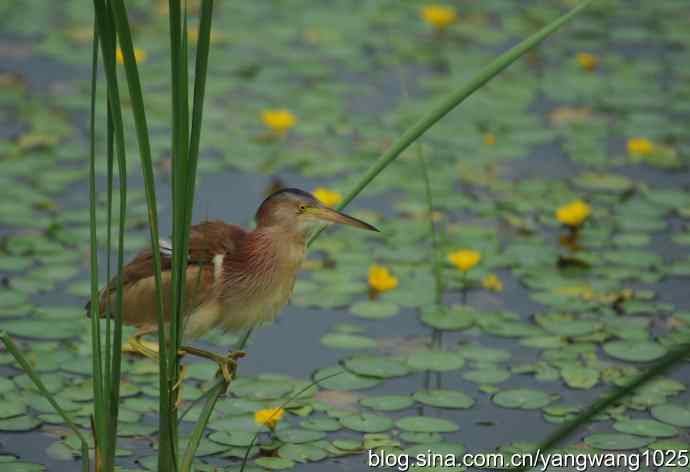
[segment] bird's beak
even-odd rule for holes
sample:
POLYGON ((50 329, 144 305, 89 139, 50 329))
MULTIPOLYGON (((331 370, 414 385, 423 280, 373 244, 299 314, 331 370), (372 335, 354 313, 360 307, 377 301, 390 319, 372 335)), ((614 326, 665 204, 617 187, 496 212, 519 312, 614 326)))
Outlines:
POLYGON ((379 232, 379 230, 373 226, 361 220, 324 206, 325 207, 314 207, 309 209, 308 212, 317 219, 327 222, 340 224, 344 224, 367 230, 379 232))

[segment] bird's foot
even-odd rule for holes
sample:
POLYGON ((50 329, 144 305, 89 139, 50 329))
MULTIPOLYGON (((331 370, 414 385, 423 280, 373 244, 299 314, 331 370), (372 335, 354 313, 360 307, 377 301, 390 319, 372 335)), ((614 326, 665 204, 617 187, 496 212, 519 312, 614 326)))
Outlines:
POLYGON ((219 373, 223 376, 226 387, 234 377, 236 373, 237 367, 237 360, 241 358, 245 357, 246 353, 243 351, 235 351, 229 353, 225 356, 220 356, 217 360, 219 367, 219 373))
POLYGON ((129 338, 127 342, 123 347, 123 351, 128 352, 137 353, 156 361, 158 360, 158 344, 143 339, 144 336, 151 333, 151 331, 143 331, 137 333, 129 338))
POLYGON ((237 367, 237 360, 245 356, 247 354, 243 351, 237 351, 231 352, 224 356, 216 353, 200 349, 190 346, 181 346, 178 355, 190 354, 193 355, 211 360, 218 364, 219 368, 218 373, 223 377, 226 387, 228 386, 234 377, 237 367))

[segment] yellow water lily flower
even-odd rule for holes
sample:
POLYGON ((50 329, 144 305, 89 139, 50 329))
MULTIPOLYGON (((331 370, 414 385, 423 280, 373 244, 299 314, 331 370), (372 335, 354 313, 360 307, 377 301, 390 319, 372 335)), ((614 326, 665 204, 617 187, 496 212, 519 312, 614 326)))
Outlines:
POLYGON ((273 408, 271 409, 265 409, 259 410, 255 412, 255 419, 256 423, 264 425, 273 430, 277 424, 282 418, 284 416, 285 410, 282 408, 273 408))
POLYGON ((481 283, 484 288, 491 291, 498 292, 503 291, 503 284, 496 274, 490 274, 483 278, 481 283))
POLYGON ((634 156, 648 156, 654 153, 655 148, 654 143, 650 140, 646 138, 630 138, 627 142, 627 150, 629 155, 634 156))
POLYGON ((434 27, 436 30, 441 31, 457 21, 457 11, 452 7, 444 5, 433 4, 424 6, 421 10, 421 16, 424 21, 434 27))
POLYGON ((591 212, 591 207, 585 202, 579 199, 559 207, 556 211, 555 215, 557 220, 562 223, 569 226, 578 226, 584 222, 589 216, 591 212))
POLYGON ((483 143, 486 145, 495 145, 497 141, 496 136, 492 133, 485 133, 483 136, 483 143))
POLYGON ((387 267, 377 265, 373 265, 369 268, 368 279, 370 287, 379 292, 383 292, 394 289, 398 284, 398 278, 391 274, 387 267))
POLYGON ((283 134, 296 125, 297 119, 295 115, 288 110, 280 108, 282 109, 268 109, 263 111, 261 117, 263 123, 273 131, 278 134, 283 134))
POLYGON ((481 258, 481 254, 477 251, 465 249, 462 249, 451 253, 447 256, 449 261, 455 265, 461 272, 466 272, 475 266, 480 262, 481 258))
POLYGON ((598 67, 599 63, 599 58, 595 55, 590 53, 584 52, 579 52, 576 56, 578 62, 581 68, 588 71, 593 71, 598 67))
MULTIPOLYGON (((135 62, 140 63, 145 61, 147 57, 147 53, 143 50, 135 47, 134 52, 135 62)), ((124 64, 124 57, 122 49, 119 47, 117 47, 116 52, 116 62, 119 64, 124 64)))
POLYGON ((320 202, 329 207, 332 207, 340 203, 343 199, 342 194, 338 193, 340 192, 330 190, 324 187, 317 187, 312 193, 320 202))

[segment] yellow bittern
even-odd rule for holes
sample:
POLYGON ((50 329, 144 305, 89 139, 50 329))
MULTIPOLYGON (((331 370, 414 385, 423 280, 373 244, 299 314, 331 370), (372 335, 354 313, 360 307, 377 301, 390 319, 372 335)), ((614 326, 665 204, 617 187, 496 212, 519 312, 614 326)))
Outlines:
MULTIPOLYGON (((188 265, 186 276, 186 308, 183 313, 183 341, 195 340, 216 326, 232 332, 250 328, 263 322, 274 320, 291 296, 297 273, 304 258, 309 238, 324 224, 339 223, 374 231, 379 231, 367 223, 327 207, 309 193, 298 189, 283 189, 273 193, 263 201, 256 213, 256 228, 251 231, 219 221, 209 221, 192 226, 189 240, 188 265)), ((139 329, 129 344, 142 353, 151 356, 152 352, 142 344, 141 337, 157 331, 157 302, 152 251, 144 250, 124 267, 122 276, 123 290, 122 318, 124 323, 135 326, 139 329)), ((171 290, 172 244, 161 240, 160 248, 165 319, 170 320, 171 305, 169 297, 171 290)), ((226 382, 230 381, 235 368, 235 360, 244 354, 237 351, 226 356, 184 345, 180 354, 189 353, 210 359, 218 363, 226 382)), ((104 317, 106 306, 114 307, 118 281, 116 276, 100 293, 99 314, 104 317)))

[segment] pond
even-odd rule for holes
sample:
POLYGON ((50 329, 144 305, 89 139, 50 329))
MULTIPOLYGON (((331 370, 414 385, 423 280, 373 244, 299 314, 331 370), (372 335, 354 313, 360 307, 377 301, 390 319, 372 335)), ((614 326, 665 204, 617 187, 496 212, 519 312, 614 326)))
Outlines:
MULTIPOLYGON (((376 179, 347 210, 382 229, 377 235, 346 228, 330 228, 312 246, 291 301, 276 322, 255 330, 228 395, 220 400, 198 454, 199 470, 237 470, 251 434, 263 430, 247 470, 364 471, 369 448, 414 454, 430 449, 450 454, 526 451, 607 391, 626 382, 675 347, 690 342, 690 192, 688 115, 690 111, 690 10, 686 2, 600 1, 453 111, 376 179), (254 421, 255 411, 276 406, 309 383, 342 368, 346 373, 326 380, 291 405, 273 435, 254 421), (434 254, 423 174, 428 172, 438 244, 434 254), (383 267, 383 286, 369 276, 374 265, 383 267), (440 278, 434 278, 433 257, 441 262, 440 278), (439 279, 444 289, 440 300, 434 299, 439 279)), ((194 222, 216 218, 250 227, 257 207, 272 187, 324 188, 335 202, 412 121, 507 48, 564 12, 573 2, 522 1, 447 2, 456 14, 444 27, 430 18, 423 2, 293 1, 288 4, 216 2, 194 222), (271 110, 287 110, 294 119, 282 132, 264 115, 271 110)), ((0 329, 12 336, 60 404, 88 431, 92 406, 90 325, 82 308, 89 295, 88 131, 92 9, 83 2, 5 1, 0 11, 0 329)), ((687 450, 690 437, 690 367, 687 362, 613 407, 562 445, 581 452, 687 450)), ((79 471, 79 443, 7 352, 0 347, 0 469, 12 471, 79 471)), ((126 1, 132 23, 152 138, 162 233, 170 232, 170 127, 167 1, 126 1)), ((122 470, 155 470, 158 391, 156 364, 129 353, 124 357, 118 463, 122 470)), ((146 208, 133 123, 127 115, 128 189, 126 244, 128 258, 147 245, 146 208)), ((101 86, 98 114, 99 269, 101 285, 106 278, 106 185, 104 91, 101 86)), ((182 412, 212 384, 216 366, 187 358, 182 412)), ((225 353, 239 336, 217 332, 194 345, 225 353)), ((190 1, 190 46, 196 42, 198 2, 190 1)), ((200 411, 196 405, 185 418, 182 431, 188 433, 200 411)), ((689 469, 665 466, 663 472, 689 469)))

